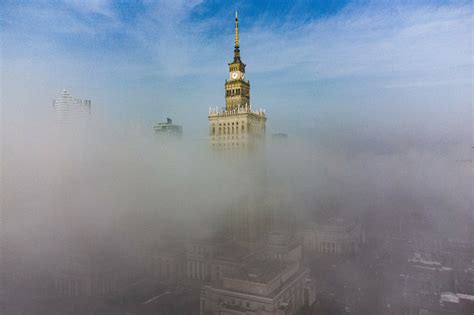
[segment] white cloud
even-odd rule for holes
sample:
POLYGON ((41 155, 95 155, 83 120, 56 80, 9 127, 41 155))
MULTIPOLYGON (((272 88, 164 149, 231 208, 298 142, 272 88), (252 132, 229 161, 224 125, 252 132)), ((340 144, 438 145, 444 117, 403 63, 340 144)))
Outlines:
MULTIPOLYGON (((365 78, 369 76, 375 77, 408 75, 415 80, 422 73, 436 76, 452 75, 453 69, 472 64, 472 54, 471 7, 451 5, 439 6, 406 6, 386 8, 376 6, 362 7, 350 6, 336 15, 304 23, 297 22, 296 17, 289 17, 285 20, 264 23, 258 18, 247 21, 242 15, 241 42, 243 58, 252 64, 252 73, 261 73, 294 70, 298 75, 298 79, 310 80, 359 76, 365 78)), ((67 0, 68 7, 86 14, 101 14, 109 19, 93 25, 60 8, 50 7, 25 7, 20 16, 20 22, 37 25, 34 30, 30 28, 26 30, 47 36, 59 32, 99 34, 106 37, 109 32, 122 33, 139 46, 129 47, 133 55, 135 50, 145 52, 152 56, 152 64, 147 65, 148 70, 155 68, 164 76, 182 76, 221 71, 215 59, 230 60, 232 52, 232 33, 216 32, 215 28, 224 25, 223 16, 213 16, 205 20, 189 22, 190 13, 203 1, 169 1, 145 2, 145 10, 134 25, 126 25, 120 22, 109 1, 101 0, 81 1, 67 0), (211 29, 214 34, 212 38, 207 34, 211 29)), ((262 13, 262 19, 268 22, 268 16, 262 13)))
POLYGON ((396 10, 378 9, 371 11, 350 8, 330 18, 315 21, 309 24, 294 27, 270 29, 255 28, 244 32, 242 36, 246 42, 244 46, 254 65, 252 70, 262 72, 284 70, 295 66, 307 80, 316 79, 351 77, 367 78, 394 77, 405 75, 411 76, 411 80, 418 80, 421 75, 441 76, 452 75, 458 68, 472 63, 471 37, 471 8, 467 6, 445 6, 443 7, 400 7, 396 10))

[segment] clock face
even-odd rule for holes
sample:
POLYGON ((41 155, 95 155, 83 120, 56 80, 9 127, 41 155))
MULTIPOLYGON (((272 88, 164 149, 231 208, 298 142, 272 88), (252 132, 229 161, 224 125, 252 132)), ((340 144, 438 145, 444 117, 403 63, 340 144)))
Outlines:
POLYGON ((236 72, 232 72, 231 75, 232 80, 233 79, 237 79, 238 75, 238 73, 236 72))

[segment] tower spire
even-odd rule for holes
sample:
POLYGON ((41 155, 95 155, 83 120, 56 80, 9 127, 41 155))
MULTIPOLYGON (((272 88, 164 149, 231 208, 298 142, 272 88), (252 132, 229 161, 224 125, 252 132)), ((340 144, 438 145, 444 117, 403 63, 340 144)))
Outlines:
POLYGON ((236 9, 235 14, 235 48, 238 48, 239 46, 239 39, 238 22, 238 13, 236 9))
POLYGON ((235 13, 235 38, 234 57, 234 63, 239 63, 241 62, 240 58, 239 39, 238 20, 238 14, 236 10, 235 13))

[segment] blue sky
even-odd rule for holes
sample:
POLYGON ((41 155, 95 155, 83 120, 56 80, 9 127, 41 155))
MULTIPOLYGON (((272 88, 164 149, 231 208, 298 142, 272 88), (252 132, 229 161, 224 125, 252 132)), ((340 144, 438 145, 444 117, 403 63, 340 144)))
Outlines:
POLYGON ((65 1, 4 1, 1 6, 3 93, 4 120, 28 120, 48 114, 51 102, 64 87, 77 97, 92 99, 95 114, 117 125, 125 126, 139 124, 146 129, 169 116, 182 123, 186 131, 198 138, 205 137, 207 130, 207 108, 224 105, 223 83, 227 76, 227 63, 232 59, 234 10, 239 9, 242 57, 247 66, 247 77, 251 83, 251 95, 254 106, 267 108, 269 132, 286 132, 292 135, 318 140, 329 145, 354 146, 362 150, 367 146, 379 143, 387 145, 451 142, 468 143, 471 136, 472 68, 472 7, 469 1, 202 1, 144 1, 69 0, 65 1))

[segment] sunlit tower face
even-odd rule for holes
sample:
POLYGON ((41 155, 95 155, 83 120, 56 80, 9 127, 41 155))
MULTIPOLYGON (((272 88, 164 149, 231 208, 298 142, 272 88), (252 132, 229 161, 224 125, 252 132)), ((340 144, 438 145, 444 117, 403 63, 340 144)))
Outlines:
POLYGON ((253 110, 250 103, 250 84, 245 78, 245 64, 241 61, 239 42, 239 32, 238 17, 236 12, 235 19, 235 35, 234 56, 233 60, 229 65, 229 78, 225 83, 225 109, 220 111, 219 107, 209 109, 209 122, 210 144, 213 149, 225 151, 247 151, 262 147, 265 135, 265 126, 266 118, 264 110, 253 110))
POLYGON ((245 81, 245 64, 241 60, 240 55, 239 38, 238 17, 236 12, 235 21, 235 36, 234 57, 233 61, 229 65, 229 80, 225 84, 226 111, 233 110, 237 108, 244 108, 250 106, 250 86, 249 81, 245 81))

